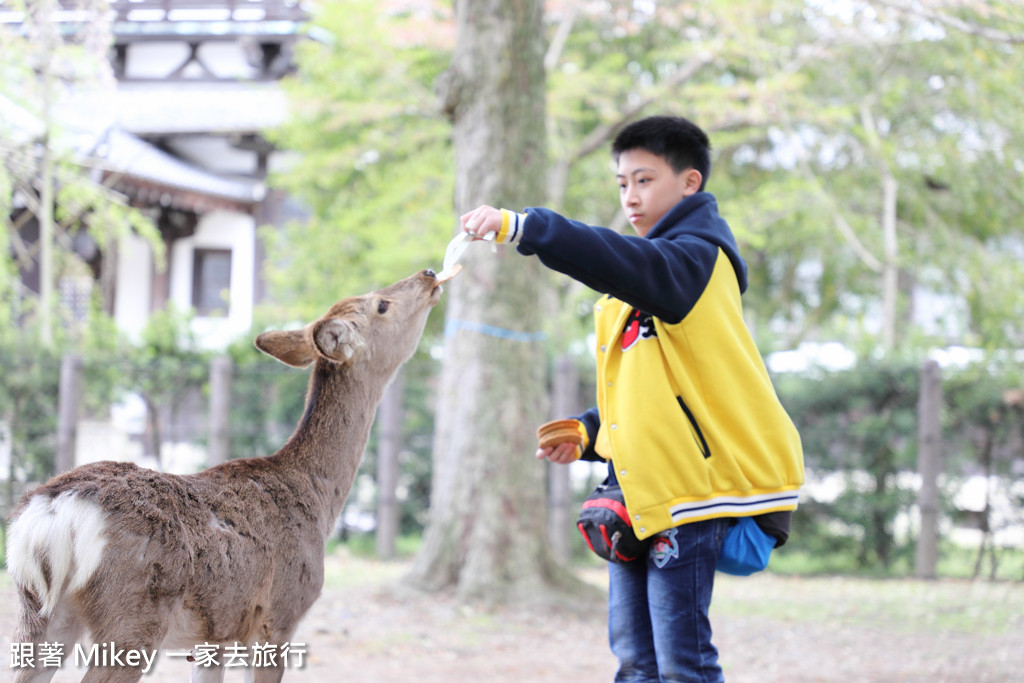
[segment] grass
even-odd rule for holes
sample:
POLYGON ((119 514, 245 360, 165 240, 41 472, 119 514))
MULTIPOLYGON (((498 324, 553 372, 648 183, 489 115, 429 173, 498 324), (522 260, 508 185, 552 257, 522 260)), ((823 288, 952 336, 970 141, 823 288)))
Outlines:
MULTIPOLYGON (((1024 548, 1003 548, 998 551, 997 564, 994 571, 988 553, 984 556, 981 566, 980 578, 1017 581, 1024 581, 1024 548)), ((977 560, 977 549, 960 547, 949 545, 942 546, 937 574, 942 577, 972 578, 977 560)))
POLYGON ((325 587, 334 588, 347 588, 396 582, 408 568, 405 562, 379 560, 368 556, 364 556, 353 552, 343 544, 332 550, 328 549, 327 558, 325 562, 325 587))
MULTIPOLYGON (((788 570, 804 561, 799 558, 777 563, 787 568, 780 571, 776 564, 786 553, 780 553, 772 561, 771 570, 751 577, 735 577, 721 574, 717 576, 713 611, 724 616, 760 617, 785 621, 820 623, 829 629, 837 623, 877 628, 889 632, 943 632, 999 635, 1024 630, 1024 582, 944 578, 936 580, 921 580, 909 577, 887 578, 812 573, 794 574, 788 570)), ((338 544, 329 549, 326 570, 328 587, 367 586, 397 582, 408 569, 418 538, 405 539, 413 552, 399 552, 399 560, 381 561, 372 557, 372 536, 369 543, 338 544)), ((604 564, 580 563, 575 570, 581 579, 599 587, 607 585, 604 564)))
MULTIPOLYGON (((376 557, 376 541, 373 533, 355 533, 350 535, 343 541, 333 536, 327 543, 327 553, 329 554, 338 548, 345 548, 354 555, 359 557, 372 558, 376 557)), ((397 537, 395 550, 397 558, 408 558, 414 556, 420 547, 422 536, 418 534, 408 534, 397 537)))
POLYGON ((1024 584, 1017 582, 970 581, 953 579, 939 580, 783 576, 767 573, 750 577, 717 576, 713 610, 717 613, 730 616, 767 617, 784 621, 804 621, 874 627, 895 632, 929 632, 940 631, 980 635, 997 635, 1021 631, 1024 627, 1024 584))
MULTIPOLYGON (((866 568, 856 566, 855 559, 846 553, 815 552, 795 548, 785 547, 772 555, 770 567, 774 573, 798 576, 832 576, 837 575, 883 579, 910 578, 914 576, 913 557, 911 553, 906 553, 889 568, 879 566, 866 568)), ((944 579, 973 579, 978 550, 945 542, 940 547, 937 576, 944 579)), ((990 558, 987 554, 981 566, 980 579, 1004 581, 1024 581, 1024 549, 1005 548, 999 550, 998 563, 993 573, 990 558)))

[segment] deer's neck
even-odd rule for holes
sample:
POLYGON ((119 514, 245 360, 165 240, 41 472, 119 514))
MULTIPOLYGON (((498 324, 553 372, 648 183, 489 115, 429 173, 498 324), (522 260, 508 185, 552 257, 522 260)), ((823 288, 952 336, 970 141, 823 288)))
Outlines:
POLYGON ((374 421, 376 408, 382 397, 385 384, 355 370, 337 372, 318 363, 313 369, 304 415, 292 437, 276 455, 283 469, 294 475, 295 480, 312 486, 313 499, 324 505, 325 524, 333 524, 352 485, 374 421))

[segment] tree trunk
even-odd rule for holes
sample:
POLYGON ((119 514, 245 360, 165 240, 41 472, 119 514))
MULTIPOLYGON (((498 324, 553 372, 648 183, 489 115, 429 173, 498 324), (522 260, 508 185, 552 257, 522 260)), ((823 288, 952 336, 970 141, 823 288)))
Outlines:
POLYGON ((937 575, 938 547, 939 532, 938 527, 940 507, 938 482, 941 471, 941 424, 942 390, 941 369, 935 360, 926 360, 921 368, 920 395, 918 409, 918 471, 921 478, 921 484, 917 498, 920 520, 920 527, 915 554, 915 571, 918 578, 935 579, 937 575))
POLYGON ((54 343, 55 272, 54 257, 55 228, 53 211, 54 201, 54 168, 53 151, 50 146, 53 121, 52 110, 54 91, 54 75, 51 62, 56 48, 55 23, 51 21, 52 11, 52 2, 46 1, 39 6, 38 20, 42 26, 47 26, 44 32, 45 40, 39 75, 42 92, 42 114, 43 136, 41 148, 39 203, 37 218, 39 225, 39 256, 40 270, 39 309, 40 341, 45 348, 51 348, 54 343))
MULTIPOLYGON (((982 535, 974 568, 972 579, 980 577, 986 549, 993 545, 991 522, 991 496, 993 467, 992 456, 996 438, 994 425, 988 424, 985 428, 981 450, 979 459, 982 465, 985 482, 985 490, 984 505, 980 517, 980 523, 982 535)), ((990 554, 994 562, 994 549, 990 554)))
MULTIPOLYGON (((574 522, 574 513, 572 509, 570 472, 567 466, 555 464, 548 464, 548 492, 549 516, 548 535, 554 555, 561 561, 567 563, 571 557, 574 522)), ((557 359, 554 371, 552 397, 551 419, 562 419, 570 415, 579 413, 579 379, 574 362, 567 354, 557 359)))
POLYGON ((159 409, 155 402, 147 396, 143 396, 146 408, 146 418, 144 438, 144 454, 152 457, 155 461, 157 470, 162 471, 163 469, 161 449, 162 449, 162 439, 159 409))
POLYGON ((899 284, 899 254, 897 232, 897 212, 898 182, 887 167, 883 172, 883 204, 882 221, 884 250, 883 269, 883 346, 886 351, 892 351, 896 348, 899 284))
POLYGON ((77 444, 77 433, 83 390, 83 367, 82 358, 75 354, 68 354, 62 357, 59 383, 57 437, 57 446, 55 462, 55 473, 59 474, 74 469, 77 444))
POLYGON ((210 366, 208 440, 208 448, 207 467, 212 467, 225 462, 231 457, 230 432, 230 417, 232 397, 233 363, 229 356, 216 356, 211 361, 210 366))
MULTIPOLYGON (((537 594, 559 575, 547 546, 544 466, 534 458, 536 426, 547 419, 542 315, 538 301, 545 275, 537 259, 526 259, 507 247, 475 244, 465 253, 463 273, 449 284, 446 340, 437 402, 431 517, 409 579, 425 590, 455 589, 461 599, 500 602, 537 594)), ((483 203, 514 209, 544 201, 546 171, 544 48, 541 0, 456 1, 457 45, 441 94, 454 123, 453 139, 456 158, 456 211, 459 215, 483 203)))
POLYGON ((386 390, 377 412, 378 443, 377 448, 377 520, 375 536, 376 555, 381 559, 393 559, 396 555, 401 516, 401 508, 397 493, 400 470, 399 458, 402 442, 403 405, 404 393, 404 371, 400 369, 393 382, 386 390))

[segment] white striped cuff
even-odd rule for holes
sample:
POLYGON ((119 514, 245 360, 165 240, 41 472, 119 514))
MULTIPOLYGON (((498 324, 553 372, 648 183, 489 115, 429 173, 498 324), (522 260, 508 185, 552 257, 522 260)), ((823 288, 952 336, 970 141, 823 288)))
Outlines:
POLYGON ((521 238, 527 214, 523 213, 521 214, 505 209, 501 209, 502 221, 502 225, 497 237, 497 242, 501 244, 517 244, 521 238))

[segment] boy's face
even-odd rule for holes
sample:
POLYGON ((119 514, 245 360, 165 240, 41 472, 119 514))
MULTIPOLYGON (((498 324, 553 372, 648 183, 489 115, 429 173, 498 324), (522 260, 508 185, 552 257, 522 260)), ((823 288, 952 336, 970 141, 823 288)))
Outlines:
POLYGON ((697 192, 701 183, 701 172, 691 168, 677 174, 663 157, 642 149, 625 150, 619 155, 616 178, 620 188, 620 201, 627 218, 640 236, 646 236, 650 229, 672 208, 683 199, 697 192))

